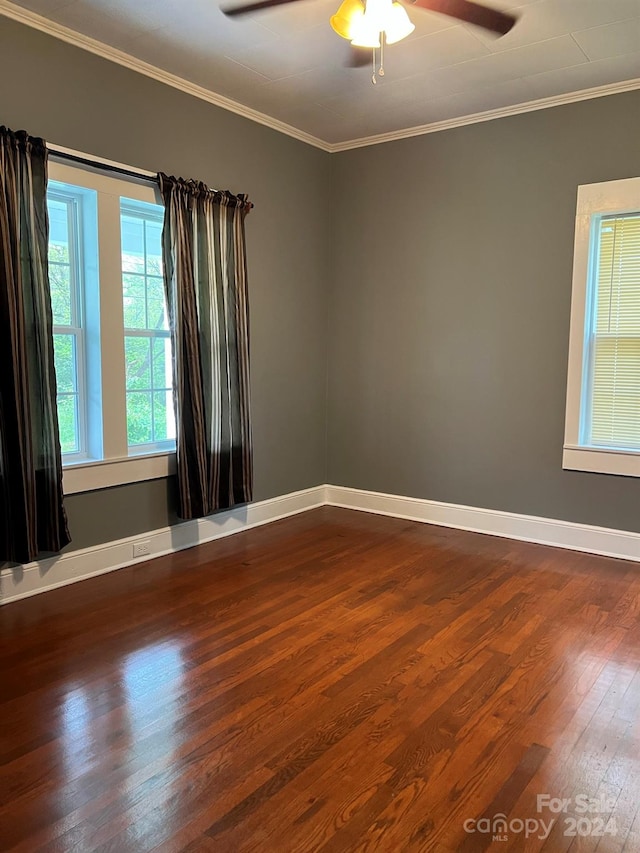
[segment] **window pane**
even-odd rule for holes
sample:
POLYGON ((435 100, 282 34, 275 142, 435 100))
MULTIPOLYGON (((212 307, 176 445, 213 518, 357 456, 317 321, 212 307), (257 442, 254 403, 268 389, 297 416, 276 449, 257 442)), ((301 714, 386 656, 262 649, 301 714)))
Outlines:
MULTIPOLYGON (((63 453, 83 454, 87 449, 86 444, 92 425, 88 415, 86 343, 85 336, 85 305, 93 311, 92 322, 97 325, 98 254, 97 249, 97 193, 83 186, 49 179, 47 189, 47 208, 49 223, 49 242, 48 246, 49 274, 54 331, 54 357, 58 394, 58 409, 61 447, 63 453)), ((94 376, 92 398, 99 406, 100 388, 99 379, 94 376)), ((99 348, 99 331, 95 330, 94 347, 99 348)))
POLYGON ((169 338, 166 337, 162 338, 157 338, 153 340, 153 386, 154 390, 171 389, 172 385, 172 368, 171 343, 169 338))
POLYGON ((175 439, 175 423, 173 415, 173 411, 172 392, 163 391, 159 392, 155 392, 153 396, 154 416, 154 441, 165 441, 169 439, 175 439))
POLYGON ((58 395, 57 406, 58 411, 60 442, 62 453, 79 452, 77 399, 76 395, 70 394, 64 395, 58 395))
POLYGON ((126 298, 136 298, 144 300, 146 287, 144 275, 129 273, 123 273, 123 293, 126 298))
POLYGON ((152 396, 151 392, 143 392, 133 391, 127 393, 127 426, 128 442, 130 445, 150 443, 153 439, 152 418, 152 396))
POLYGON ((175 438, 175 425, 173 409, 171 344, 167 335, 168 323, 162 274, 162 242, 163 210, 161 206, 121 198, 121 211, 123 298, 125 330, 138 330, 138 335, 125 334, 128 429, 129 445, 167 441, 175 438))
POLYGON ((168 330, 168 325, 164 299, 153 299, 149 298, 147 301, 147 323, 149 329, 160 330, 168 330))
POLYGON ((71 283, 70 266, 65 264, 49 263, 49 276, 51 295, 51 301, 53 316, 53 323, 56 325, 71 325, 72 321, 71 306, 71 283))
POLYGON ((607 336, 596 338, 594 349, 591 438, 594 445, 640 448, 640 339, 631 337, 619 338, 607 336))
POLYGON ((122 214, 121 219, 122 265, 123 271, 137 273, 144 273, 145 269, 145 261, 144 220, 137 217, 122 214))
POLYGON ((124 317, 125 328, 168 330, 167 312, 165 307, 164 288, 162 276, 162 248, 161 244, 162 226, 162 208, 157 205, 137 203, 131 200, 121 199, 121 227, 124 317))
POLYGON ((164 296, 165 298, 163 281, 162 277, 147 275, 147 295, 150 300, 164 302, 164 296))
POLYGON ((49 224, 49 259, 51 260, 68 264, 70 259, 69 254, 69 228, 68 207, 67 202, 52 198, 48 198, 47 205, 49 224))
POLYGON ((629 214, 624 216, 603 218, 600 225, 598 252, 598 265, 595 271, 597 300, 596 309, 596 332, 601 333, 608 333, 620 335, 638 335, 640 331, 640 214, 629 214))
POLYGON ((77 391, 77 361, 75 345, 75 336, 70 334, 54 334, 54 356, 57 386, 58 393, 73 393, 77 391))
POLYGON ((147 337, 139 337, 127 336, 125 340, 126 384, 127 391, 136 389, 145 390, 151 390, 151 339, 147 337))
POLYGON ((125 328, 138 329, 142 329, 146 328, 146 313, 145 280, 145 276, 123 273, 123 294, 124 322, 125 328))
POLYGON ((69 208, 67 202, 52 198, 48 198, 47 205, 49 220, 49 243, 48 247, 49 273, 53 319, 54 324, 61 325, 72 325, 71 269, 70 265, 71 261, 69 225, 69 208))
POLYGON ((162 221, 146 220, 146 244, 147 248, 146 267, 146 274, 162 276, 162 221))
POLYGON ((640 447, 640 216, 635 214, 603 217, 598 228, 596 262, 593 269, 594 305, 589 385, 591 393, 587 434, 592 445, 636 449, 640 447))
POLYGON ((78 387, 76 341, 74 334, 65 334, 55 333, 54 338, 54 360, 58 395, 57 400, 60 440, 62 453, 70 453, 79 452, 80 448, 79 434, 78 387))

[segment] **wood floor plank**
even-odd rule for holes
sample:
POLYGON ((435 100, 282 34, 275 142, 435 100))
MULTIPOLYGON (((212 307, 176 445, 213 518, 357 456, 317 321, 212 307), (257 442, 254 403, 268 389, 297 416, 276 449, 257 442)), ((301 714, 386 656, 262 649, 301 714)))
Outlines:
POLYGON ((272 853, 353 853, 471 853, 489 851, 632 853, 640 848, 640 574, 636 564, 327 507, 0 608, 0 848, 8 853, 272 853), (567 835, 565 821, 582 795, 610 804, 616 832, 567 835), (546 837, 526 836, 520 824, 552 814, 537 807, 541 793, 569 801, 546 837), (501 815, 513 824, 502 839, 479 829, 501 815))

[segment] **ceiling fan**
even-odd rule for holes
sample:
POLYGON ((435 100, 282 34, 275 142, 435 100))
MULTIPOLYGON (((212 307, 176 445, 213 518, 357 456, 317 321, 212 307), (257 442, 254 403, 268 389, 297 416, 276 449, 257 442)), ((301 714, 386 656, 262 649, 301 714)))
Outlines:
MULTIPOLYGON (((356 67, 369 61, 362 56, 362 48, 374 49, 374 67, 375 65, 375 50, 399 41, 411 34, 415 28, 402 4, 396 0, 344 0, 337 12, 330 19, 331 26, 337 34, 351 42, 355 52, 349 64, 356 67)), ((440 13, 464 22, 474 24, 499 35, 506 35, 516 22, 517 16, 468 0, 407 0, 412 6, 440 13)), ((294 2, 300 0, 255 0, 243 5, 222 7, 223 14, 234 17, 294 2)), ((378 75, 384 75, 382 64, 378 75)), ((376 82, 374 70, 373 82, 376 82)))

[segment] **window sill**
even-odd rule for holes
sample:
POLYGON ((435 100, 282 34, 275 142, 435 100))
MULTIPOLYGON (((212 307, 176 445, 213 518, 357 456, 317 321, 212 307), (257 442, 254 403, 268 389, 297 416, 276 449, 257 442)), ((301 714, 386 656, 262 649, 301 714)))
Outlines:
POLYGON ((63 467, 63 490, 65 495, 92 491, 130 483, 162 478, 175 473, 176 467, 175 450, 166 452, 103 460, 90 460, 68 464, 63 467))
POLYGON ((625 476, 640 477, 640 451, 622 450, 569 445, 565 445, 563 452, 563 469, 619 475, 625 476))

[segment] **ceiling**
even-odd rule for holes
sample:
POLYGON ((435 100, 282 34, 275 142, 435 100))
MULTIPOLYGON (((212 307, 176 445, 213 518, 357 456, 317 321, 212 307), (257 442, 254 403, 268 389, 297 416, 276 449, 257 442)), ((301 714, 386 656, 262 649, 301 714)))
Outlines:
MULTIPOLYGON (((484 0, 491 6, 515 11, 521 16, 510 33, 498 39, 471 25, 457 24, 450 18, 407 6, 416 28, 411 37, 386 49, 385 76, 373 87, 370 67, 356 69, 345 67, 349 44, 334 33, 327 22, 341 0, 308 0, 230 20, 219 11, 218 0, 18 0, 16 5, 97 40, 181 78, 284 123, 331 146, 346 147, 348 142, 442 122, 455 122, 475 114, 506 109, 540 99, 555 98, 598 87, 640 79, 640 0, 484 0)), ((2 0, 0 11, 11 5, 2 0)))

